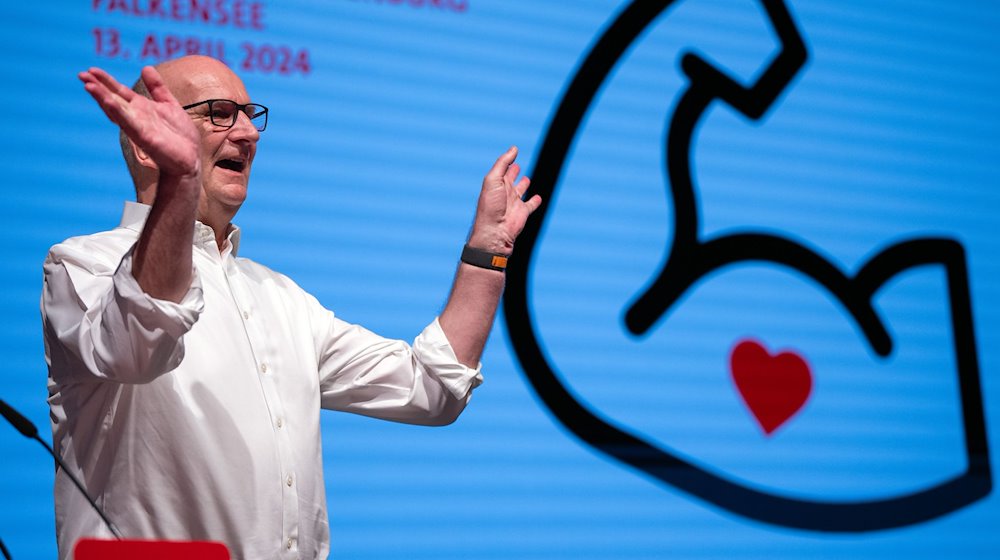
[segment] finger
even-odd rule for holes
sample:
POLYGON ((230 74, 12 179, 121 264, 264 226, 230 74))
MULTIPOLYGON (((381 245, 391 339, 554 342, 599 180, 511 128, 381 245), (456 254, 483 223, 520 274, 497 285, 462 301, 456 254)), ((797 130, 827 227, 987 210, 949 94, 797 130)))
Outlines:
POLYGON ((513 146, 504 153, 501 154, 487 174, 488 179, 502 180, 506 171, 510 165, 515 160, 517 153, 517 148, 513 146))
POLYGON ((530 185, 530 179, 527 177, 522 177, 520 181, 514 186, 515 191, 517 194, 518 198, 522 198, 525 194, 527 190, 530 185))
POLYGON ((542 202, 542 198, 537 194, 533 196, 528 200, 524 203, 529 212, 529 214, 532 213, 539 208, 542 202))
POLYGON ((101 84, 107 91, 127 102, 137 95, 134 91, 119 82, 109 74, 100 68, 92 67, 88 71, 95 79, 97 83, 101 84))
POLYGON ((511 163, 507 169, 504 176, 504 182, 507 184, 514 185, 518 175, 520 172, 520 166, 516 163, 511 163))
POLYGON ((109 98, 113 95, 103 83, 89 70, 78 73, 78 78, 83 82, 85 90, 97 99, 103 97, 109 98))
POLYGON ((177 103, 176 99, 157 70, 151 66, 145 66, 141 72, 141 77, 152 99, 159 102, 170 102, 177 103))
POLYGON ((109 119, 116 124, 121 125, 126 116, 126 109, 127 105, 121 98, 110 92, 104 84, 98 81, 85 80, 84 88, 89 93, 109 119))
POLYGON ((88 69, 87 71, 82 71, 78 73, 78 77, 81 81, 85 83, 89 83, 96 80, 88 69))
POLYGON ((118 97, 109 90, 107 86, 91 73, 87 72, 82 72, 79 76, 84 85, 84 89, 99 103, 107 103, 118 97))

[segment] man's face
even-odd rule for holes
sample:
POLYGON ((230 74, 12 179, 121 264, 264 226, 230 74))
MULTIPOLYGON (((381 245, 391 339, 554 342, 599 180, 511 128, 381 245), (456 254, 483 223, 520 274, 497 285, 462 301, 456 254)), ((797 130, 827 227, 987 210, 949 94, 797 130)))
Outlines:
MULTIPOLYGON (((251 166, 260 134, 247 115, 240 113, 233 127, 225 128, 214 125, 209 117, 209 105, 203 104, 188 110, 201 132, 202 195, 199 202, 198 219, 209 224, 227 223, 246 199, 251 166)), ((249 96, 241 80, 223 63, 207 57, 187 57, 162 64, 159 70, 171 91, 182 106, 210 99, 227 99, 242 104, 250 102, 249 96)))

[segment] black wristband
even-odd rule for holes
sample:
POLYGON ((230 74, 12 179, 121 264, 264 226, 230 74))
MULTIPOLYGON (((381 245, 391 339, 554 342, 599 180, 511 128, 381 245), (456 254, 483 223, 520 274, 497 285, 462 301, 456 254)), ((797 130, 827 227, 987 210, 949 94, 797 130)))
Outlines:
POLYGON ((507 265, 508 255, 493 253, 465 245, 461 257, 461 261, 470 265, 482 268, 504 272, 507 265))

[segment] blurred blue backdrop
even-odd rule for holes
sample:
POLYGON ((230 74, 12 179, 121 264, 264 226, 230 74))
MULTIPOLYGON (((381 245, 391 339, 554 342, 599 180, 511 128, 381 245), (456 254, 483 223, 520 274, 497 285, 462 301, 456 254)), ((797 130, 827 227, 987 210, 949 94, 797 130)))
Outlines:
MULTIPOLYGON (((141 68, 181 48, 222 56, 243 77, 254 100, 270 106, 270 123, 259 145, 249 200, 235 220, 244 231, 240 253, 289 275, 340 316, 391 337, 410 339, 441 310, 471 218, 482 176, 499 153, 514 143, 530 169, 561 96, 590 47, 627 3, 617 0, 298 0, 214 3, 206 22, 186 2, 164 0, 164 15, 148 14, 150 1, 6 2, 0 9, 0 98, 4 111, 0 151, 3 171, 0 354, 5 357, 0 396, 48 432, 46 380, 38 307, 42 261, 49 246, 67 237, 112 228, 132 191, 112 127, 75 79, 78 70, 99 65, 130 84, 141 68)), ((636 339, 622 326, 623 311, 655 276, 672 240, 673 213, 663 172, 664 132, 685 82, 678 56, 692 50, 749 85, 778 48, 760 3, 752 0, 683 0, 654 21, 615 67, 583 123, 540 235, 529 285, 532 322, 564 385, 593 411, 721 476, 766 493, 825 501, 878 499, 914 492, 959 474, 967 467, 945 277, 939 267, 917 267, 893 279, 873 300, 897 344, 887 360, 873 355, 835 298, 790 270, 755 262, 721 270, 699 282, 647 335, 636 339), (794 351, 809 365, 813 387, 803 407, 769 436, 761 430, 731 376, 729 354, 735 342, 750 337, 773 352, 794 351)), ((723 104, 712 105, 692 141, 691 156, 703 236, 760 230, 806 244, 839 268, 851 273, 889 243, 924 236, 952 237, 965 247, 989 443, 998 450, 1000 391, 1000 240, 997 235, 1000 109, 1000 5, 993 2, 787 0, 809 54, 806 64, 763 120, 751 122, 723 104)), ((854 534, 790 529, 731 514, 608 458, 570 435, 539 400, 515 356, 501 316, 483 359, 486 380, 457 424, 436 430, 330 413, 323 415, 324 451, 334 558, 782 558, 993 558, 1000 549, 1000 503, 995 492, 950 514, 903 528, 854 534)), ((16 559, 55 557, 51 461, 38 446, 0 425, 0 536, 16 559)))

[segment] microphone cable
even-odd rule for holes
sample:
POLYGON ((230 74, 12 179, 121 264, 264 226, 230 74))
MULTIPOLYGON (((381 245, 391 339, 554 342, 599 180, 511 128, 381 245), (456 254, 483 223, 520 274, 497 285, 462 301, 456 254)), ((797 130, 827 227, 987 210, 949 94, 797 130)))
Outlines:
MULTIPOLYGON (((0 414, 16 428, 21 434, 42 444, 48 452, 87 500, 91 507, 96 511, 107 527, 117 540, 122 540, 122 536, 118 529, 108 518, 103 511, 90 496, 77 478, 66 465, 61 458, 46 441, 39 437, 37 427, 29 420, 0 399, 0 414)), ((9 560, 5 547, 0 540, 0 547, 9 560)))

